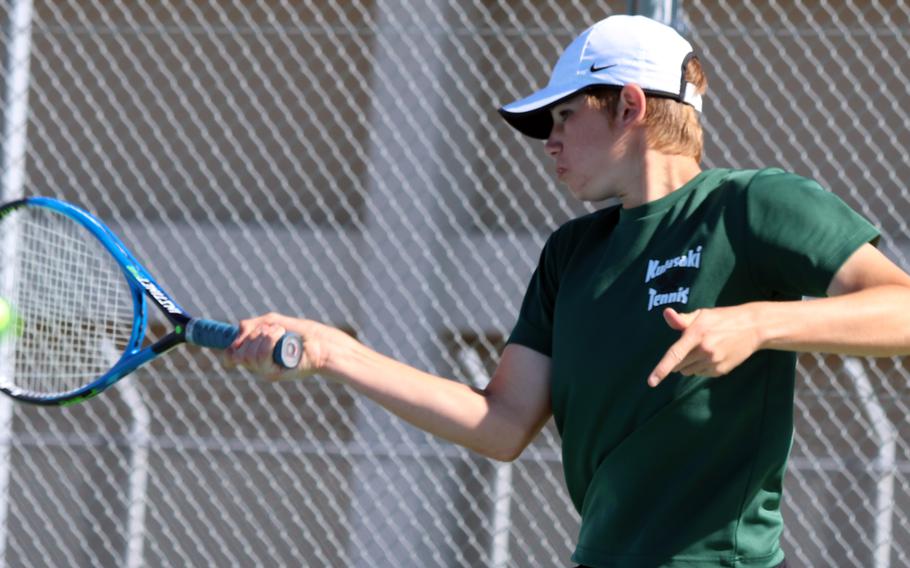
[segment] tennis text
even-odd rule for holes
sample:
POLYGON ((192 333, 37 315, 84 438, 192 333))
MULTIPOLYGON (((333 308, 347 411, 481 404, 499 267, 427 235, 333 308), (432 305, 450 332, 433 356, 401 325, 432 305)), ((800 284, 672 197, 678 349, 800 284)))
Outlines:
POLYGON ((676 292, 660 293, 656 290, 649 288, 649 298, 648 311, 650 311, 654 308, 668 304, 675 303, 687 304, 690 288, 686 287, 679 287, 676 292))

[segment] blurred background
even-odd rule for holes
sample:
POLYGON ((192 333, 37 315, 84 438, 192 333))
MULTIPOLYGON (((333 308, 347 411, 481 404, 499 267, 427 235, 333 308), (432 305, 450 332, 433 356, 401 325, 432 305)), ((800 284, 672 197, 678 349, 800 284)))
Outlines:
MULTIPOLYGON (((672 23, 694 43, 710 78, 705 108, 706 167, 781 167, 815 179, 881 227, 883 252, 908 269, 910 97, 910 3, 906 0, 637 1, 437 0, 168 0, 147 3, 122 0, 8 0, 1 5, 2 200, 45 194, 78 203, 107 221, 164 286, 192 313, 231 320, 274 310, 334 323, 383 353, 466 384, 485 385, 511 328, 544 239, 562 222, 588 211, 555 184, 540 142, 518 136, 498 116, 495 109, 544 85, 559 53, 583 28, 612 13, 642 12, 672 23)), ((568 566, 579 522, 564 490, 557 433, 551 424, 516 463, 497 464, 416 431, 345 388, 321 379, 273 386, 224 368, 211 352, 189 348, 173 352, 89 403, 63 409, 37 409, 0 400, 0 563, 10 566, 568 566)), ((910 566, 909 373, 904 359, 861 360, 807 355, 800 358, 794 445, 786 483, 784 544, 791 566, 910 566)))

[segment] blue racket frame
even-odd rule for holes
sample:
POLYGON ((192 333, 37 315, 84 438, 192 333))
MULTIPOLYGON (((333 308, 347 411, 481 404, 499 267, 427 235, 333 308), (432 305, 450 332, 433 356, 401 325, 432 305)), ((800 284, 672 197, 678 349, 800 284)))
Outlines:
MULTIPOLYGON (((191 317, 155 280, 133 256, 119 238, 97 218, 77 206, 50 197, 29 197, 0 206, 0 219, 4 214, 21 207, 39 207, 49 209, 75 220, 92 234, 107 250, 121 267, 122 272, 130 287, 134 309, 134 320, 131 336, 123 354, 108 372, 82 387, 61 395, 41 396, 13 387, 0 386, 1 391, 19 400, 41 405, 64 406, 81 402, 96 396, 125 376, 156 357, 183 343, 219 349, 226 349, 239 333, 239 328, 223 322, 191 317), (143 347, 148 321, 147 298, 156 305, 174 326, 174 330, 153 344, 143 347)), ((296 368, 302 354, 302 339, 297 335, 289 332, 280 340, 273 353, 273 358, 278 365, 285 368, 296 368)))

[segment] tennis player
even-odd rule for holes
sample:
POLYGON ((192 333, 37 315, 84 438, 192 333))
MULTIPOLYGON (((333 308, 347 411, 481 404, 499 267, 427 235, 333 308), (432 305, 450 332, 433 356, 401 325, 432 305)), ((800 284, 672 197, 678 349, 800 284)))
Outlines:
POLYGON ((573 562, 592 567, 774 567, 786 565, 780 544, 782 483, 792 439, 796 353, 803 351, 879 356, 910 354, 910 277, 876 250, 877 229, 814 182, 781 170, 701 170, 702 134, 700 115, 707 80, 690 44, 672 29, 642 17, 611 16, 585 31, 562 53, 545 88, 499 110, 510 125, 529 137, 543 139, 557 176, 577 199, 595 202, 614 197, 619 204, 570 221, 554 232, 546 242, 495 376, 483 392, 427 374, 372 351, 339 330, 311 321, 272 314, 245 321, 228 359, 272 378, 296 378, 318 373, 346 383, 417 427, 498 460, 515 460, 552 414, 562 437, 566 486, 582 520, 573 562), (281 374, 269 360, 273 345, 288 329, 303 335, 306 357, 298 370, 281 374))

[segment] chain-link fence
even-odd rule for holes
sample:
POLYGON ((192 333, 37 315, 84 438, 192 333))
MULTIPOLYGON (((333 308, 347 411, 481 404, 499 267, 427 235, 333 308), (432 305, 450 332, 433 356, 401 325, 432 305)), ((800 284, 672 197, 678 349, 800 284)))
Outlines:
MULTIPOLYGON (((496 107, 542 85, 561 49, 584 27, 610 13, 625 12, 626 2, 507 2, 500 0, 246 1, 11 0, 2 6, 3 198, 42 193, 77 202, 107 220, 155 275, 192 312, 230 320, 270 310, 305 315, 344 327, 381 352, 458 381, 482 385, 496 363, 543 241, 555 226, 584 210, 555 185, 539 145, 520 138, 497 117, 496 107)), ((52 411, 0 402, 0 549, 9 566, 348 566, 567 566, 579 523, 564 491, 557 434, 549 426, 517 462, 499 465, 417 432, 353 393, 323 379, 274 386, 225 368, 209 352, 189 349, 173 352, 90 403, 52 411)), ((884 252, 907 268, 908 95, 910 4, 906 1, 688 1, 679 2, 682 23, 708 70, 706 166, 777 165, 817 179, 882 228, 884 252)), ((795 566, 901 566, 910 564, 908 374, 903 361, 806 356, 801 359, 794 445, 784 501, 785 549, 795 566)))

